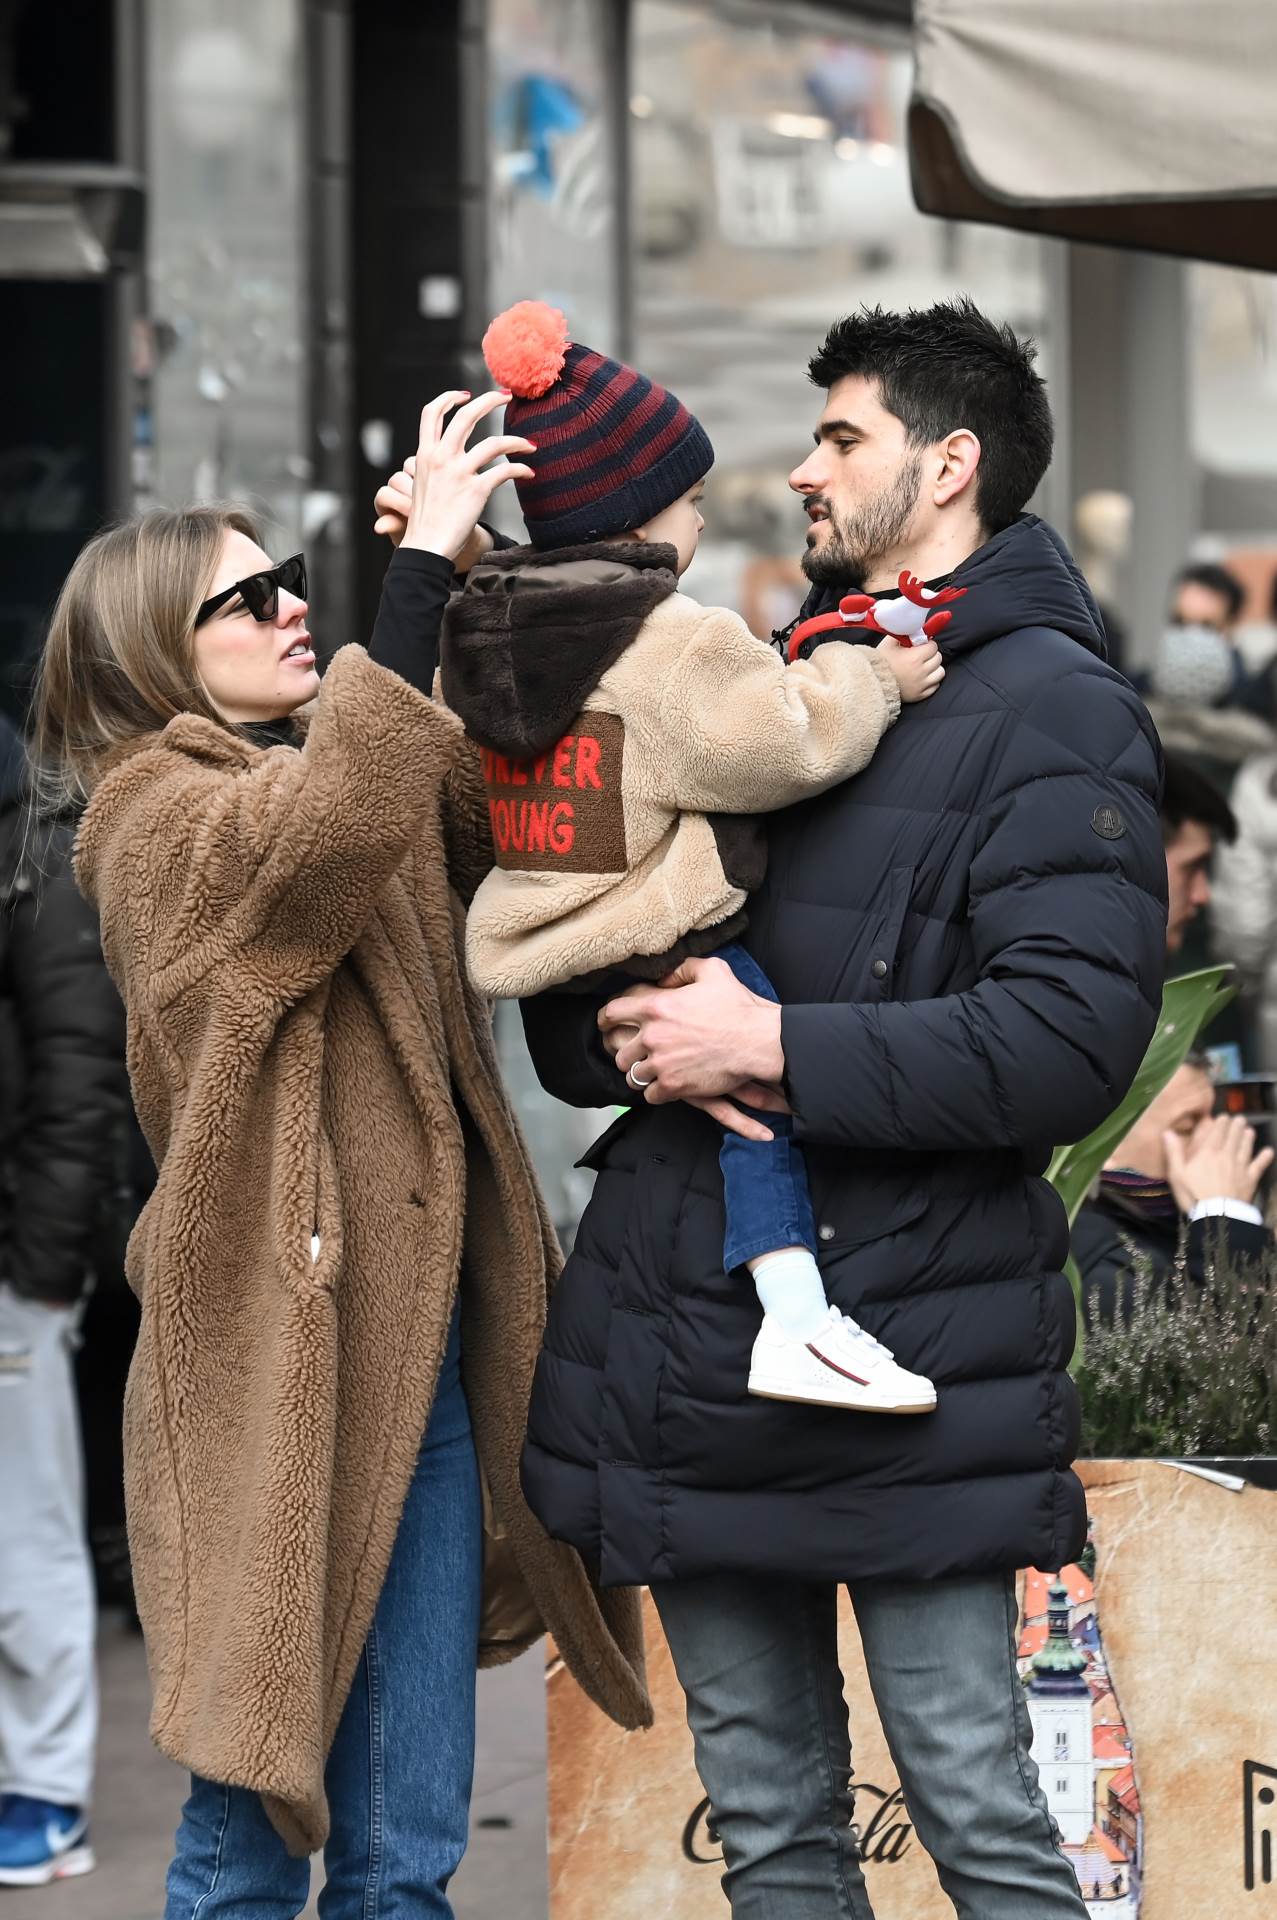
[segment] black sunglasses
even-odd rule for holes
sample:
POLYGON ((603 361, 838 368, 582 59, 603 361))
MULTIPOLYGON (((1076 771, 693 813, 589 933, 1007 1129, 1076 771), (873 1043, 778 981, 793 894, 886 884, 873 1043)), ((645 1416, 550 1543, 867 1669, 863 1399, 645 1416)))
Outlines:
POLYGON ((204 602, 197 612, 194 625, 198 628, 237 596, 242 599, 246 610, 259 622, 271 622, 277 617, 278 597, 280 589, 301 600, 307 597, 307 576, 304 556, 299 553, 284 560, 271 568, 239 581, 204 602))

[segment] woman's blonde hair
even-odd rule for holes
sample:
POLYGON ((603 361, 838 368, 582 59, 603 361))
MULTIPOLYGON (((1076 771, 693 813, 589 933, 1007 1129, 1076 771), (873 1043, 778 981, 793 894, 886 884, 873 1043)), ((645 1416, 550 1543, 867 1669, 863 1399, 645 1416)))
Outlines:
POLYGON ((259 530, 249 514, 234 506, 204 506, 175 510, 152 510, 97 535, 82 549, 59 595, 40 663, 32 712, 32 753, 41 810, 80 805, 88 798, 108 756, 122 744, 164 727, 178 713, 191 712, 225 725, 200 682, 195 662, 195 618, 201 604, 209 595, 227 531, 236 531, 260 545, 259 530))

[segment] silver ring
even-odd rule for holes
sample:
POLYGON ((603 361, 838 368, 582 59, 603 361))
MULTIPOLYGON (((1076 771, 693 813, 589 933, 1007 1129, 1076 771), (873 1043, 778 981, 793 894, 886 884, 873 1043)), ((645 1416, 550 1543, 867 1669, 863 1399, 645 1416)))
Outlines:
POLYGON ((654 1084, 655 1077, 651 1080, 645 1080, 638 1077, 635 1070, 637 1063, 633 1063, 627 1071, 626 1076, 628 1082, 636 1090, 643 1090, 654 1084))

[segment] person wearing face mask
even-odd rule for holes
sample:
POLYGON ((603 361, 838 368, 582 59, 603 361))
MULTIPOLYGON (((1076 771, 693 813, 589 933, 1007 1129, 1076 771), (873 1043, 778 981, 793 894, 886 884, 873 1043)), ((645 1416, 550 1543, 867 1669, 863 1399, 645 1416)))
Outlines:
POLYGON ((1102 1173, 1095 1193, 1082 1207, 1073 1228, 1072 1248, 1084 1286, 1084 1312, 1089 1323, 1110 1323, 1129 1316, 1133 1299, 1135 1255, 1148 1258, 1154 1278, 1168 1277, 1178 1257, 1183 1234, 1189 1277, 1202 1283, 1217 1245, 1234 1261, 1255 1257, 1270 1249, 1274 1239, 1255 1200, 1274 1157, 1272 1147, 1256 1151, 1256 1133, 1242 1118, 1214 1114, 1214 1088, 1205 1061, 1195 1056, 1179 1069, 1115 1151, 1102 1173))
POLYGON ((1241 582, 1226 568, 1210 562, 1185 567, 1174 583, 1168 619, 1151 668, 1132 675, 1133 683, 1147 698, 1165 750, 1190 758, 1207 777, 1226 790, 1238 769, 1252 756, 1273 750, 1275 712, 1272 667, 1252 673, 1237 639, 1237 623, 1245 598, 1241 582))
POLYGON ((130 1544, 152 1679, 154 1740, 193 1776, 168 1879, 165 1920, 295 1920, 309 1898, 309 1852, 324 1846, 329 1916, 449 1916, 448 1884, 467 1840, 476 1662, 509 1658, 551 1627, 561 1654, 598 1703, 628 1726, 649 1719, 634 1596, 596 1596, 581 1559, 538 1528, 517 1485, 524 1414, 556 1248, 496 1066, 487 1009, 463 975, 461 913, 492 858, 477 767, 455 719, 429 697, 441 610, 455 572, 487 544, 477 514, 530 448, 513 435, 469 445, 470 434, 503 396, 446 393, 423 410, 412 514, 386 582, 387 646, 343 646, 319 679, 301 555, 274 564, 238 508, 153 512, 90 541, 63 587, 44 653, 36 709, 37 748, 62 797, 83 802, 76 875, 100 914, 104 955, 125 1002, 134 1101, 157 1166, 157 1184, 130 1242, 128 1272, 143 1312, 125 1412, 130 1544))

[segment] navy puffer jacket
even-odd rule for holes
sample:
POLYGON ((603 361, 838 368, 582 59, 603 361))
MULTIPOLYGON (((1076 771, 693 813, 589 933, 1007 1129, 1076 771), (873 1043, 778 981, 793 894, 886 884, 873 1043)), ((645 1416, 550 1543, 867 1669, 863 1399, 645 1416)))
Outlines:
MULTIPOLYGON (((1076 1337, 1064 1209, 1041 1177, 1053 1144, 1085 1136, 1124 1094, 1155 1026, 1164 959, 1165 866, 1157 813, 1161 756, 1141 701, 1104 662, 1102 629, 1088 590, 1055 533, 1027 516, 977 550, 953 578, 967 590, 942 641, 949 672, 938 697, 905 713, 862 776, 770 823, 768 880, 752 905, 749 944, 781 995, 789 1093, 809 1165, 829 1297, 939 1387, 935 1414, 901 1419, 803 1407, 750 1397, 745 1380, 761 1313, 750 1284, 722 1272, 723 1216, 716 1127, 693 1109, 638 1107, 591 1149, 599 1178, 552 1308, 531 1407, 523 1476, 530 1503, 548 1529, 599 1562, 604 1582, 646 1582, 732 1571, 842 1579, 919 1578, 1067 1563, 1084 1547, 1084 1496, 1070 1468, 1078 1440, 1078 1400, 1066 1369, 1076 1337)), ((633 1099, 601 1050, 587 996, 563 994, 527 1003, 524 1022, 545 1085, 577 1105, 633 1099)))

